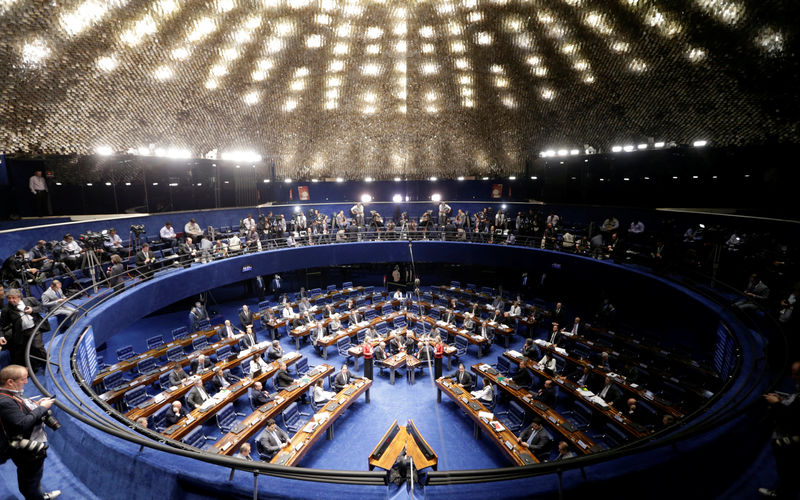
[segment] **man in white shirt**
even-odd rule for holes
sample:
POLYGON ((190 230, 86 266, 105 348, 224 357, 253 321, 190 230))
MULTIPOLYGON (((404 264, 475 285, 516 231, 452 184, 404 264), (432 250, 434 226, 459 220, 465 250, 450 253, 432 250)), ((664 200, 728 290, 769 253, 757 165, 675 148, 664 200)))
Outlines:
POLYGON ((171 247, 175 247, 177 244, 177 239, 176 234, 170 222, 166 222, 164 226, 160 229, 159 234, 162 242, 169 244, 171 247))
POLYGON ((119 254, 124 248, 121 237, 119 236, 114 228, 109 229, 107 238, 104 240, 103 244, 106 252, 110 254, 119 254))
POLYGON ((251 214, 248 214, 248 216, 242 220, 242 224, 241 225, 249 232, 251 228, 256 227, 256 222, 253 218, 251 214))
POLYGON ((200 227, 196 222, 194 218, 192 218, 184 225, 184 231, 185 235, 194 239, 198 239, 203 233, 202 229, 200 227))
POLYGON ((350 211, 353 216, 357 226, 364 226, 364 209, 363 204, 359 202, 352 207, 350 211))
POLYGON ((62 257, 67 266, 71 269, 74 270, 79 267, 81 254, 83 250, 77 242, 76 242, 71 234, 67 234, 61 243, 62 257))
POLYGON ((37 216, 42 217, 48 215, 49 211, 48 202, 48 190, 46 181, 41 172, 42 171, 36 170, 29 180, 29 188, 34 197, 34 204, 37 216))

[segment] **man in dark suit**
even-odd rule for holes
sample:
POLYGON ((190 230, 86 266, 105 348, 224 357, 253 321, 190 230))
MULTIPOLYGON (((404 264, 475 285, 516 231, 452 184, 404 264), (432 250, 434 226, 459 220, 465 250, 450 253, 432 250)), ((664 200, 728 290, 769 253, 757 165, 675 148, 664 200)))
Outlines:
POLYGON ((461 387, 468 391, 472 390, 473 384, 473 379, 470 373, 465 370, 464 364, 459 362, 458 371, 453 374, 450 378, 461 387))
POLYGON ((221 340, 222 339, 233 338, 238 332, 236 328, 232 326, 231 321, 226 319, 223 326, 219 329, 218 333, 221 340))
POLYGON ((189 267, 190 264, 194 259, 197 254, 197 251, 193 243, 192 238, 187 237, 184 243, 179 243, 177 253, 180 257, 180 262, 184 264, 184 267, 189 267))
POLYGON ((259 381, 255 381, 250 391, 250 397, 252 402, 254 406, 259 407, 273 400, 272 396, 271 396, 267 390, 263 389, 263 384, 259 381))
POLYGON ((594 374, 592 370, 592 365, 587 364, 579 368, 570 374, 569 374, 567 378, 573 381, 581 387, 594 387, 596 383, 594 374))
POLYGON ((169 374, 169 381, 171 386, 179 387, 188 383, 189 377, 186 373, 182 366, 176 365, 173 370, 169 374))
POLYGON ((540 401, 545 404, 551 407, 555 405, 556 398, 555 387, 552 380, 547 379, 539 390, 535 392, 534 396, 540 401))
POLYGON ((380 342, 380 344, 373 349, 373 358, 375 362, 380 362, 384 361, 387 357, 386 351, 386 347, 384 342, 380 342))
POLYGON ((287 387, 292 385, 295 381, 289 374, 287 370, 287 366, 285 362, 280 362, 278 371, 276 372, 275 377, 276 386, 280 389, 287 387))
POLYGON ((451 309, 448 309, 443 317, 443 321, 448 324, 455 325, 456 320, 456 316, 455 312, 451 309))
POLYGON ((562 302, 558 302, 555 307, 550 313, 551 321, 559 324, 563 323, 565 313, 562 306, 562 302))
POLYGON ((525 366, 525 362, 520 362, 518 371, 511 377, 512 381, 516 384, 521 387, 527 387, 531 385, 532 381, 531 374, 525 366))
POLYGON ((430 344, 419 342, 418 345, 417 358, 421 361, 426 363, 429 361, 433 362, 434 356, 434 351, 430 344))
POLYGON ((558 324, 554 322, 553 325, 552 330, 549 335, 547 341, 555 345, 561 344, 560 343, 562 336, 561 332, 559 331, 558 324))
POLYGON ((201 374, 209 370, 214 366, 210 359, 206 358, 204 354, 200 354, 196 359, 192 360, 191 365, 191 373, 195 375, 201 374))
POLYGON ((549 435, 543 428, 541 419, 537 417, 533 421, 530 426, 526 428, 518 438, 518 443, 529 450, 535 457, 541 461, 550 452, 551 442, 549 435))
POLYGON ((213 393, 216 393, 223 389, 228 387, 232 384, 236 382, 238 379, 230 373, 230 370, 223 370, 218 367, 214 369, 214 374, 210 381, 211 388, 213 393))
POLYGON ((576 335, 583 335, 583 332, 584 328, 580 318, 576 316, 572 325, 569 330, 565 330, 569 333, 576 335))
POLYGON ((270 290, 273 294, 273 301, 277 303, 279 299, 282 288, 282 280, 279 275, 275 274, 270 284, 270 290))
POLYGON ((251 348, 257 344, 257 340, 255 335, 252 331, 252 327, 247 327, 245 333, 239 341, 239 347, 242 349, 246 349, 251 348))
POLYGON ((341 370, 334 378, 334 382, 333 384, 335 392, 338 392, 342 390, 352 381, 352 377, 349 372, 347 364, 343 364, 341 370))
POLYGON ((576 457, 576 454, 572 451, 571 451, 567 442, 562 440, 558 445, 558 455, 552 460, 554 461, 563 460, 576 457))
POLYGON ((242 329, 246 329, 247 325, 248 326, 252 327, 254 323, 254 315, 249 309, 247 305, 243 305, 239 313, 239 317, 242 329))
POLYGON ((151 277, 153 271, 153 267, 156 260, 155 255, 150 250, 149 243, 144 243, 141 249, 136 253, 135 260, 136 270, 138 274, 146 279, 151 277))
POLYGON ((208 313, 202 303, 198 301, 195 305, 190 311, 190 319, 192 331, 197 331, 199 328, 199 324, 201 321, 209 319, 208 313))
POLYGON ((165 418, 165 423, 167 427, 177 424, 181 419, 187 415, 186 410, 182 406, 181 401, 173 401, 171 407, 171 409, 166 413, 165 418))
POLYGON ((49 322, 43 322, 40 328, 36 328, 42 320, 41 313, 43 308, 38 299, 31 297, 22 298, 22 292, 18 289, 10 289, 5 292, 7 304, 0 314, 0 327, 7 342, 7 348, 10 352, 12 364, 25 366, 24 348, 30 336, 34 336, 30 351, 32 368, 36 371, 45 366, 44 362, 37 359, 47 359, 47 354, 43 345, 42 331, 49 331, 49 322))
POLYGON ((389 343, 389 351, 393 354, 397 354, 402 348, 405 344, 405 340, 402 334, 397 334, 389 343))
POLYGON ((268 349, 267 353, 267 357, 270 361, 274 361, 280 359, 284 353, 279 341, 278 340, 274 340, 271 345, 268 349))
POLYGON ((194 387, 188 392, 186 401, 188 406, 193 410, 197 408, 210 398, 209 394, 205 391, 202 380, 199 379, 194 382, 194 387))
POLYGON ((596 393, 601 398, 610 406, 612 406, 619 401, 622 396, 621 392, 616 386, 613 381, 610 377, 606 376, 604 380, 603 384, 596 393))
POLYGON ((267 425, 265 429, 261 434, 259 438, 259 444, 269 459, 273 457, 284 447, 288 444, 290 440, 289 437, 284 430, 278 427, 274 419, 267 420, 267 425))
POLYGON ((537 360, 541 358, 541 353, 537 345, 533 341, 533 339, 527 338, 525 343, 522 349, 522 355, 530 359, 537 360))

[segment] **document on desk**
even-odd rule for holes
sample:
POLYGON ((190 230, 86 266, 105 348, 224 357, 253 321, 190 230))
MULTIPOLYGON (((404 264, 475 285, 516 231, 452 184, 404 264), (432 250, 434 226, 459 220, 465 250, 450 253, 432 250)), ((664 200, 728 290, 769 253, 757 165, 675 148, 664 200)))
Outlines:
POLYGON ((478 417, 481 418, 486 418, 487 420, 491 420, 494 418, 494 414, 490 412, 483 411, 479 411, 478 413, 478 417))

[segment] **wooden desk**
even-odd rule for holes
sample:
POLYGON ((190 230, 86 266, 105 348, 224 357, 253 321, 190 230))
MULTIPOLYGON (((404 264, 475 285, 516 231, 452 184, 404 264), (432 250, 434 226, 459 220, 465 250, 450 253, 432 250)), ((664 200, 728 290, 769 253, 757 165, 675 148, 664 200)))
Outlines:
POLYGON ((649 434, 648 429, 641 425, 632 421, 621 411, 611 406, 604 406, 584 397, 579 391, 580 388, 572 381, 561 375, 551 376, 544 372, 535 361, 529 359, 522 356, 515 356, 508 351, 504 355, 509 359, 518 364, 523 361, 526 367, 540 377, 544 379, 549 379, 558 385, 567 393, 572 395, 575 399, 584 403, 590 407, 597 413, 603 415, 606 419, 622 429, 630 435, 636 438, 640 438, 649 434))
POLYGON ((420 447, 412 435, 407 430, 408 426, 413 426, 414 431, 432 452, 432 449, 416 427, 413 420, 409 419, 407 425, 403 427, 398 427, 398 431, 388 446, 379 458, 373 458, 381 444, 385 441, 392 430, 397 424, 397 420, 395 420, 376 446, 371 453, 368 462, 368 467, 371 472, 376 467, 389 471, 402 451, 405 447, 407 453, 413 460, 414 465, 417 470, 421 470, 428 467, 438 470, 438 456, 434 453, 433 457, 429 459, 425 457, 420 447))
POLYGON ((264 427, 270 418, 274 418, 312 386, 316 381, 333 373, 334 369, 331 365, 322 364, 314 368, 307 376, 307 383, 300 384, 291 391, 283 390, 278 393, 280 400, 273 401, 263 405, 246 417, 237 425, 241 430, 237 433, 231 431, 220 438, 208 451, 214 453, 229 455, 233 454, 243 442, 247 441, 264 427))
MULTIPOLYGON (((174 401, 182 397, 191 390, 192 384, 178 386, 173 390, 167 390, 163 391, 157 395, 127 412, 125 416, 134 421, 142 417, 147 417, 153 414, 166 404, 170 404, 174 401)), ((254 354, 260 356, 269 346, 269 342, 263 342, 261 347, 250 351, 245 356, 237 356, 237 358, 231 361, 222 361, 217 363, 214 368, 200 375, 204 383, 208 382, 213 376, 214 369, 218 368, 226 370, 239 365, 243 362, 249 360, 254 354)), ((286 362, 288 366, 299 360, 301 356, 294 356, 288 357, 288 353, 286 362)), ((274 373, 275 369, 270 372, 274 373)))
MULTIPOLYGON (((209 419, 216 415, 217 412, 227 404, 234 401, 243 395, 247 394, 252 384, 257 381, 262 382, 273 375, 279 368, 277 362, 272 362, 268 372, 260 374, 253 378, 244 378, 238 382, 230 386, 221 398, 218 394, 213 397, 215 403, 204 411, 197 408, 193 410, 177 424, 167 429, 162 433, 169 439, 179 440, 186 436, 189 432, 209 419)), ((300 354, 295 352, 285 356, 287 363, 290 358, 299 359, 300 354)))
POLYGON ((105 377, 113 373, 130 371, 135 368, 138 363, 148 358, 156 359, 165 355, 168 349, 177 346, 185 347, 191 344, 194 339, 204 336, 208 338, 216 334, 218 329, 222 325, 218 325, 210 329, 196 332, 181 339, 172 341, 156 348, 151 349, 126 360, 118 362, 110 366, 105 370, 101 371, 92 382, 93 388, 102 382, 105 377))
POLYGON ((302 459, 314 443, 318 441, 325 432, 328 439, 333 439, 333 424, 356 399, 369 390, 373 382, 368 379, 360 379, 348 385, 333 397, 330 402, 326 403, 321 410, 314 415, 306 426, 295 434, 285 448, 277 453, 269 463, 290 466, 294 466, 302 459), (324 416, 325 420, 318 424, 314 424, 318 416, 324 416), (309 430, 309 426, 314 427, 309 430))
POLYGON ((477 438, 481 429, 495 445, 499 447, 505 456, 514 464, 520 466, 538 463, 537 459, 527 450, 518 443, 517 438, 508 428, 502 425, 502 431, 498 432, 490 424, 479 417, 478 412, 489 412, 482 404, 467 391, 452 383, 449 379, 443 377, 436 380, 437 389, 446 394, 474 421, 474 436, 477 438))
POLYGON ((526 389, 507 385, 511 380, 503 376, 491 368, 488 372, 482 362, 472 366, 472 370, 478 376, 488 379, 497 387, 511 396, 545 421, 549 428, 560 434, 563 438, 572 443, 577 450, 585 454, 603 450, 597 445, 584 433, 576 428, 566 419, 552 408, 539 401, 535 400, 534 396, 526 389))
POLYGON ((215 353, 217 349, 226 345, 232 345, 239 341, 235 338, 229 338, 223 339, 209 346, 201 351, 197 351, 177 361, 172 361, 147 374, 141 375, 123 384, 116 389, 99 394, 100 398, 112 405, 120 401, 128 391, 141 385, 148 385, 153 383, 158 380, 161 375, 170 371, 175 367, 179 365, 183 367, 188 365, 201 354, 207 357, 215 353))

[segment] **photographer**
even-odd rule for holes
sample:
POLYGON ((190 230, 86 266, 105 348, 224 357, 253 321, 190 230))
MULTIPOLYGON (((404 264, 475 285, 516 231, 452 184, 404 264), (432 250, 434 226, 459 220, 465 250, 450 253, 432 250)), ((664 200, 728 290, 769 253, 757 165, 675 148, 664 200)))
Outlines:
POLYGON ((105 237, 103 243, 106 253, 113 255, 114 254, 118 254, 125 249, 124 248, 121 237, 119 236, 114 228, 108 229, 108 233, 105 237))
POLYGON ((66 266, 60 262, 56 262, 48 255, 47 248, 47 243, 43 240, 39 240, 36 245, 29 251, 30 265, 33 267, 39 269, 40 274, 48 276, 61 274, 66 272, 66 266))
POLYGON ((78 243, 76 242, 71 234, 66 234, 60 245, 62 250, 62 258, 64 263, 72 270, 76 270, 80 265, 81 259, 81 255, 84 251, 78 243))
POLYGON ((9 282, 18 281, 21 285, 29 280, 35 278, 39 270, 32 266, 28 258, 28 254, 24 249, 20 249, 13 255, 4 261, 2 268, 3 280, 9 282))
POLYGON ((23 390, 28 380, 28 373, 25 367, 17 365, 10 365, 0 370, 0 435, 0 464, 10 457, 17 467, 18 489, 27 500, 36 499, 52 500, 60 495, 60 489, 45 493, 41 489, 41 481, 47 446, 47 437, 43 427, 43 423, 56 430, 61 426, 54 418, 50 409, 54 402, 53 398, 44 398, 37 402, 24 397, 23 390))
POLYGON ((32 297, 22 298, 22 292, 18 289, 10 289, 6 292, 7 304, 0 315, 0 327, 5 332, 11 357, 12 363, 24 365, 24 347, 32 334, 34 338, 31 348, 31 364, 35 370, 45 366, 44 360, 47 356, 44 346, 41 333, 49 330, 50 326, 48 321, 42 322, 42 305, 38 300, 32 297), (41 328, 37 330, 36 326, 41 322, 41 328))

